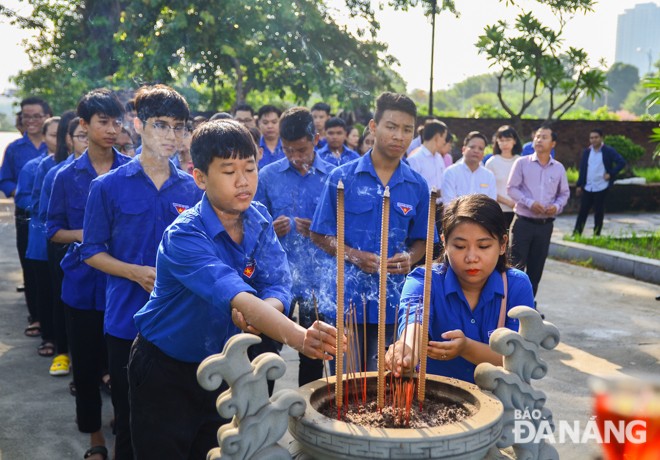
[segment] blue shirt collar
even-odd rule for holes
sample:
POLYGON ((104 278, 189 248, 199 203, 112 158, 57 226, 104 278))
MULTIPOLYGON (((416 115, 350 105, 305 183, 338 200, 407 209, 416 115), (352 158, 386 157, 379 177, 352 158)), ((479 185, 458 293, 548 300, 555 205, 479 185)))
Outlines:
MULTIPOLYGON (((205 192, 200 203, 200 218, 209 235, 214 238, 221 233, 226 231, 223 225, 215 212, 212 205, 209 201, 205 192)), ((256 239, 264 228, 268 227, 269 221, 251 204, 249 208, 243 213, 244 217, 243 221, 245 238, 251 235, 256 239)))
MULTIPOLYGON (((88 155, 88 150, 85 150, 81 156, 76 160, 74 160, 74 168, 78 170, 86 170, 96 177, 97 175, 96 171, 92 165, 88 155)), ((116 169, 119 165, 118 158, 122 154, 113 147, 113 162, 110 170, 116 169)))
MULTIPOLYGON (((134 158, 125 165, 126 171, 126 175, 130 177, 144 171, 140 161, 140 155, 135 156, 134 158)), ((166 181, 168 182, 171 180, 179 180, 185 177, 186 173, 175 166, 171 159, 167 162, 170 170, 170 178, 166 181)))
MULTIPOLYGON (((318 152, 314 152, 315 157, 309 172, 307 173, 313 172, 313 170, 317 170, 327 175, 334 169, 334 166, 323 160, 320 156, 318 152)), ((294 169, 287 157, 285 157, 275 163, 274 167, 276 167, 278 172, 283 172, 289 169, 299 174, 297 170, 294 169)))
MULTIPOLYGON (((407 166, 404 162, 400 160, 399 165, 386 185, 392 187, 404 181, 416 183, 418 182, 409 166, 407 166)), ((365 155, 359 158, 355 170, 355 174, 365 172, 370 174, 375 178, 379 180, 375 170, 371 156, 373 150, 369 150, 365 155)))

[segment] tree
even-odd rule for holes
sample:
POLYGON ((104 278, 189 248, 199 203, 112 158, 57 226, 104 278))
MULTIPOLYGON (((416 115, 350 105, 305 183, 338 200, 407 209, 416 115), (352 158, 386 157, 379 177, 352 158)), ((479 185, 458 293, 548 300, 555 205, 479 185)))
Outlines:
MULTIPOLYGON (((330 16, 323 2, 318 0, 295 0, 291 2, 248 0, 213 2, 198 0, 72 0, 28 0, 35 10, 29 20, 42 26, 38 41, 27 48, 34 68, 20 74, 16 80, 22 94, 39 93, 53 101, 55 108, 70 107, 82 93, 96 86, 133 87, 144 82, 161 82, 171 84, 187 93, 210 94, 209 109, 228 107, 235 101, 242 102, 251 91, 275 91, 281 96, 290 93, 300 102, 305 102, 314 92, 326 97, 336 94, 343 105, 359 105, 373 98, 373 93, 392 87, 398 76, 387 68, 396 62, 386 51, 386 46, 372 39, 360 39, 337 25, 330 16)), ((10 16, 4 7, 0 14, 10 16)))
POLYGON ((546 90, 549 95, 549 105, 546 120, 558 119, 568 112, 581 96, 585 95, 593 98, 601 94, 606 87, 604 72, 589 66, 587 55, 583 50, 572 47, 561 53, 561 30, 555 31, 541 23, 529 12, 518 14, 511 34, 505 21, 500 21, 486 28, 476 44, 480 53, 486 54, 487 58, 496 69, 496 76, 498 84, 497 94, 502 107, 510 116, 514 125, 518 125, 523 115, 534 101, 546 90), (522 83, 522 101, 516 108, 504 98, 503 85, 505 81, 522 83))
POLYGON ((640 81, 639 74, 639 70, 634 66, 616 61, 607 72, 607 84, 611 91, 606 97, 606 105, 615 110, 619 109, 629 93, 640 81))

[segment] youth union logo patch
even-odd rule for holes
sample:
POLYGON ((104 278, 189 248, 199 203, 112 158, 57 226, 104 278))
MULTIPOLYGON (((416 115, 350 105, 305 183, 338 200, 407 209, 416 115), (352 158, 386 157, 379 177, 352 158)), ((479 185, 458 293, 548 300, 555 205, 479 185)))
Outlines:
POLYGON ((397 202, 397 207, 401 209, 401 210, 406 216, 413 208, 413 206, 411 205, 399 202, 397 202))
POLYGON ((246 265, 243 271, 243 275, 247 277, 247 278, 251 278, 253 275, 255 271, 256 266, 256 262, 255 261, 251 261, 246 264, 246 265))
POLYGON ((186 210, 190 208, 190 206, 176 203, 172 203, 172 204, 177 212, 180 214, 186 210))

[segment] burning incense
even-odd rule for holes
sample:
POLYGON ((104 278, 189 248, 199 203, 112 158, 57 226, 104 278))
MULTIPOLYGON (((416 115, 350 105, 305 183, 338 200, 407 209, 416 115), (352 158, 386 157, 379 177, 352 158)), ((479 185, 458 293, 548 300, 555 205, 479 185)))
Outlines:
POLYGON ((335 399, 337 407, 338 419, 341 417, 341 412, 343 401, 343 387, 342 382, 343 372, 344 352, 343 348, 344 326, 344 265, 345 249, 344 245, 345 237, 344 232, 345 228, 344 199, 344 185, 340 178, 337 187, 337 246, 336 250, 337 272, 336 280, 337 300, 337 312, 336 317, 337 321, 336 358, 336 372, 335 399))
POLYGON ((425 383, 427 362, 428 344, 428 331, 430 311, 431 284, 432 264, 435 228, 436 202, 438 195, 437 190, 433 188, 430 195, 428 218, 427 227, 425 261, 425 269, 423 303, 423 310, 422 327, 420 333, 421 340, 420 353, 420 369, 418 379, 418 399, 421 409, 425 398, 425 383))
POLYGON ((382 411, 384 404, 385 380, 385 361, 386 325, 387 287, 387 270, 388 248, 389 225, 390 195, 389 187, 386 187, 383 194, 380 255, 379 290, 378 340, 378 371, 377 394, 377 408, 382 411))

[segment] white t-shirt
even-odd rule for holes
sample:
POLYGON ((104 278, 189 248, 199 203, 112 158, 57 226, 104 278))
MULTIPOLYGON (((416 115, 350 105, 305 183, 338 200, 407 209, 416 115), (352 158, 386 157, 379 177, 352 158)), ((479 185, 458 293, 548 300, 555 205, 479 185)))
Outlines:
MULTIPOLYGON (((442 189, 443 176, 445 169, 444 157, 438 153, 431 153, 423 144, 419 149, 410 156, 407 159, 409 165, 412 169, 420 174, 426 181, 429 187, 429 192, 434 187, 440 192, 442 189)), ((439 198, 437 203, 441 203, 441 198, 439 198)))
POLYGON ((486 168, 480 163, 477 169, 473 173, 470 169, 464 162, 454 164, 446 169, 443 177, 442 198, 443 203, 447 204, 456 197, 471 194, 484 194, 496 200, 497 196, 496 180, 494 174, 486 168))
MULTIPOLYGON (((520 155, 515 155, 511 158, 506 158, 499 155, 492 155, 487 161, 485 167, 490 170, 494 174, 496 181, 497 194, 510 199, 507 193, 507 184, 509 175, 514 163, 519 156, 520 155)), ((503 212, 513 212, 512 208, 502 203, 499 203, 503 212)))
POLYGON ((588 159, 588 165, 585 190, 589 192, 599 192, 606 189, 610 183, 603 178, 606 172, 603 160, 602 149, 595 151, 592 146, 590 152, 588 159))

